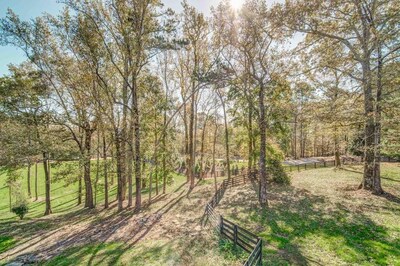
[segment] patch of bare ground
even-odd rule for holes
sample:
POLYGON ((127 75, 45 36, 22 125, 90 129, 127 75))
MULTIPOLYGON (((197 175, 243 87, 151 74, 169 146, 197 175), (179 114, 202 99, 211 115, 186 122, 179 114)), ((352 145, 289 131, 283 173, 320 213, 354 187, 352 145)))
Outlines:
MULTIPOLYGON (((213 194, 213 185, 198 185, 190 192, 186 185, 169 194, 156 196, 152 201, 151 205, 146 204, 142 211, 137 213, 132 209, 128 208, 118 213, 114 202, 108 210, 97 209, 93 210, 79 210, 63 215, 12 223, 1 228, 1 234, 10 235, 19 240, 19 245, 0 255, 0 261, 6 262, 11 261, 18 257, 29 255, 34 255, 37 261, 46 261, 71 248, 87 245, 93 243, 101 243, 122 242, 125 250, 133 249, 141 241, 175 241, 179 240, 181 247, 189 247, 196 241, 200 243, 209 240, 216 242, 209 230, 203 230, 201 223, 204 212, 204 206, 213 194)), ((189 250, 183 248, 180 259, 183 265, 192 265, 189 250)))

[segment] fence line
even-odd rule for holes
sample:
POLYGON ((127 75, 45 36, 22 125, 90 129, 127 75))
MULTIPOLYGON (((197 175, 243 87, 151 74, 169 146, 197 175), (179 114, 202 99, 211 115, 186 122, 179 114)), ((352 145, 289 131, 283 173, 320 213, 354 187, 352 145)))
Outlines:
POLYGON ((234 243, 250 254, 244 265, 245 266, 262 265, 262 239, 244 228, 243 228, 215 213, 214 208, 218 205, 224 194, 227 188, 244 184, 252 180, 245 174, 234 176, 230 179, 225 179, 220 185, 211 200, 206 205, 205 210, 206 220, 216 232, 226 237, 234 243))

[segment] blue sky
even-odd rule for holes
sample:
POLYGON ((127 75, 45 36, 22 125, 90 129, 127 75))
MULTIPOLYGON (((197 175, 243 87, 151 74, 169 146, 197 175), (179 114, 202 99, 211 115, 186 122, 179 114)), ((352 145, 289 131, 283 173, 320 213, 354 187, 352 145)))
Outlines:
MULTIPOLYGON (((61 5, 55 0, 0 0, 0 17, 4 17, 6 14, 8 8, 10 8, 24 20, 28 20, 36 17, 40 15, 44 12, 55 14, 61 9, 61 5)), ((0 77, 9 72, 8 71, 8 64, 12 63, 17 64, 22 62, 26 60, 26 58, 21 50, 11 46, 0 46, 0 77)))
MULTIPOLYGON (((5 17, 8 8, 10 8, 24 20, 28 20, 39 16, 45 12, 52 14, 56 14, 62 9, 63 5, 58 3, 57 0, 0 0, 0 17, 5 17)), ((0 46, 0 77, 8 73, 8 64, 12 63, 14 64, 18 64, 26 60, 26 58, 23 52, 17 48, 9 46, 0 46)), ((208 15, 210 7, 218 4, 219 0, 188 0, 189 3, 208 15)), ((163 0, 164 4, 168 7, 170 7, 177 11, 181 11, 181 0, 163 0)), ((245 0, 231 0, 234 6, 244 1, 245 0)))

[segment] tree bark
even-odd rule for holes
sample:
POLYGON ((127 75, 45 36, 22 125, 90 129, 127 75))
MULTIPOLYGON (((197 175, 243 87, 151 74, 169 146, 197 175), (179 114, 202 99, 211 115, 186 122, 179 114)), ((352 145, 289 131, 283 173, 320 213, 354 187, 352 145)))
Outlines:
POLYGON ((96 159, 96 174, 94 188, 94 205, 97 205, 98 184, 99 180, 100 168, 100 132, 98 129, 97 134, 97 142, 96 159))
POLYGON ((227 167, 228 179, 231 179, 230 159, 229 142, 229 134, 227 118, 226 112, 225 103, 223 99, 221 94, 218 91, 218 94, 220 98, 223 110, 224 121, 225 131, 225 143, 226 155, 227 167))
POLYGON ((51 189, 50 184, 50 180, 49 165, 47 156, 47 152, 43 152, 43 163, 45 178, 45 211, 44 215, 48 215, 52 213, 51 207, 50 190, 51 189))
POLYGON ((108 179, 107 155, 106 139, 104 133, 103 134, 103 156, 104 170, 103 168, 104 174, 104 207, 106 210, 109 206, 108 197, 108 179))
POLYGON ((251 175, 252 171, 252 167, 253 151, 252 143, 253 135, 253 130, 252 119, 253 121, 252 114, 252 110, 250 106, 249 105, 248 116, 248 175, 251 175))
POLYGON ((335 128, 335 135, 334 140, 335 140, 334 144, 335 150, 335 165, 337 168, 341 167, 340 153, 338 139, 337 134, 336 130, 337 132, 336 125, 335 128))
POLYGON ((297 114, 295 114, 294 128, 293 141, 294 142, 293 147, 293 155, 294 159, 295 159, 299 158, 297 156, 297 114))
POLYGON ((382 82, 382 67, 383 63, 381 45, 382 44, 378 43, 378 56, 377 79, 377 90, 376 94, 375 117, 375 146, 374 144, 375 150, 374 173, 374 179, 373 190, 375 194, 382 194, 383 190, 381 186, 380 171, 381 151, 380 153, 381 145, 381 109, 382 91, 383 87, 382 82))
POLYGON ((214 140, 213 141, 213 151, 212 160, 213 162, 212 171, 214 178, 215 191, 217 191, 217 184, 216 167, 216 161, 215 157, 216 147, 217 133, 218 129, 217 118, 215 121, 215 122, 214 140))
POLYGON ((84 161, 84 172, 85 194, 85 207, 89 208, 90 209, 94 208, 93 195, 92 185, 91 178, 91 172, 90 174, 91 168, 90 162, 91 156, 91 144, 92 130, 88 124, 85 128, 85 132, 84 161))
POLYGON ((123 183, 125 179, 125 160, 124 149, 121 144, 122 144, 122 135, 123 133, 121 129, 121 133, 118 128, 115 128, 115 140, 117 171, 117 193, 118 207, 118 211, 121 211, 123 208, 123 183))
POLYGON ((185 100, 183 107, 183 115, 185 134, 185 160, 186 172, 187 182, 190 182, 190 170, 189 166, 190 162, 189 145, 189 135, 187 121, 187 109, 186 102, 185 100))
POLYGON ((135 158, 134 163, 135 167, 136 195, 135 208, 137 211, 141 209, 141 158, 140 147, 141 143, 140 138, 140 127, 139 108, 138 104, 139 104, 137 96, 137 90, 138 88, 136 82, 137 82, 135 77, 133 81, 132 100, 132 108, 134 116, 134 136, 135 152, 134 156, 135 158))
POLYGON ((131 121, 129 123, 129 127, 127 136, 126 149, 126 168, 127 172, 126 173, 128 181, 128 207, 132 207, 133 203, 133 184, 132 180, 133 172, 133 126, 134 122, 132 121, 133 117, 131 117, 131 121))
MULTIPOLYGON (((112 170, 116 169, 114 167, 114 150, 112 145, 111 147, 111 151, 110 149, 111 157, 111 168, 112 170)), ((112 172, 111 177, 110 183, 112 187, 114 184, 114 174, 116 173, 112 172)))
POLYGON ((27 175, 27 179, 28 193, 30 199, 31 197, 31 163, 29 160, 28 165, 27 175))
POLYGON ((268 206, 267 197, 267 183, 266 160, 266 119, 265 115, 264 92, 264 87, 262 84, 259 89, 259 95, 258 99, 260 112, 259 120, 260 136, 260 151, 259 166, 260 190, 259 197, 262 208, 266 208, 268 206))
MULTIPOLYGON (((163 194, 167 193, 166 192, 167 173, 166 166, 166 133, 163 133, 162 138, 162 148, 163 146, 162 153, 162 168, 163 186, 163 194)), ((163 123, 165 132, 166 132, 166 126, 167 120, 166 111, 164 111, 163 123)), ((167 102, 167 99, 166 100, 167 102)))
POLYGON ((79 206, 82 202, 82 174, 81 176, 82 172, 80 168, 78 179, 78 201, 77 205, 79 206))
POLYGON ((35 201, 39 200, 38 199, 38 173, 37 169, 38 171, 37 164, 39 163, 35 162, 35 201))
POLYGON ((201 143, 200 160, 200 179, 203 179, 204 177, 203 173, 204 169, 203 165, 204 155, 204 151, 205 133, 207 122, 208 119, 206 117, 203 126, 201 138, 201 143))
MULTIPOLYGON (((195 107, 194 109, 195 104, 195 100, 194 93, 192 93, 190 106, 189 125, 189 150, 188 148, 189 156, 189 162, 188 166, 190 183, 190 189, 194 189, 194 159, 195 161, 194 152, 194 119, 195 113, 194 115, 195 107)), ((194 91, 194 84, 191 86, 193 86, 192 90, 194 91)))
POLYGON ((154 174, 156 185, 156 195, 160 194, 159 193, 158 175, 158 137, 158 133, 156 129, 157 125, 156 120, 156 115, 157 113, 155 109, 155 114, 154 131, 154 166, 155 164, 154 170, 154 174))
POLYGON ((372 89, 371 79, 370 72, 370 66, 369 62, 363 62, 363 82, 364 92, 365 126, 365 131, 364 162, 364 176, 363 180, 362 187, 367 190, 373 190, 374 184, 374 148, 375 140, 374 136, 375 132, 374 115, 374 111, 372 89))

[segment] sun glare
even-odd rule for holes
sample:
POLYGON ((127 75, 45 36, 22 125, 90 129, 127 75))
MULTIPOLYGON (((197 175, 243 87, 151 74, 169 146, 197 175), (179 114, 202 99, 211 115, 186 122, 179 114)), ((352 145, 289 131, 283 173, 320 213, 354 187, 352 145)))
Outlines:
POLYGON ((231 4, 234 9, 240 9, 242 7, 244 0, 230 0, 231 4))

